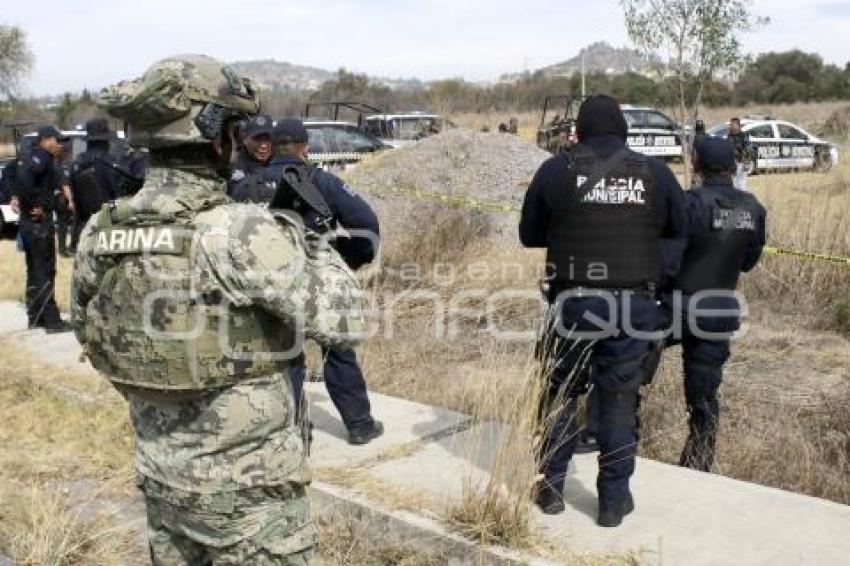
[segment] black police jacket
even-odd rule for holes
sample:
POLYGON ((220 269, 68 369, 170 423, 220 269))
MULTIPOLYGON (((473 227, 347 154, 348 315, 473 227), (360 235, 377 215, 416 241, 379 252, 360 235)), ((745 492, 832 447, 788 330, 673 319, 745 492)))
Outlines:
POLYGON ((244 194, 245 184, 249 181, 251 176, 260 172, 269 165, 257 160, 242 148, 238 153, 230 178, 227 183, 227 194, 233 198, 241 201, 246 199, 244 194))
POLYGON ((735 290, 741 273, 749 271, 756 265, 762 253, 766 238, 766 211, 752 194, 733 188, 729 176, 708 178, 703 186, 688 192, 686 196, 689 231, 679 273, 673 280, 672 286, 688 295, 707 290, 735 290))
POLYGON ((94 147, 80 154, 74 162, 70 173, 70 185, 78 217, 86 219, 101 209, 103 204, 122 196, 117 192, 120 181, 116 172, 118 165, 114 157, 110 155, 107 148, 94 147))
POLYGON ((60 184, 60 173, 53 156, 36 145, 31 151, 18 165, 13 193, 18 197, 22 214, 28 216, 30 211, 35 207, 40 207, 46 212, 52 211, 55 203, 55 193, 60 184))
MULTIPOLYGON (((334 246, 341 256, 352 269, 357 269, 370 262, 376 257, 379 238, 379 223, 375 213, 366 201, 338 177, 313 165, 309 165, 310 173, 310 180, 324 198, 332 213, 334 222, 349 232, 354 232, 351 237, 337 237, 334 246)), ((232 196, 236 201, 268 202, 272 199, 284 167, 292 165, 306 165, 300 158, 293 156, 279 156, 272 159, 268 166, 258 174, 266 181, 259 183, 249 180, 237 186, 232 196)), ((305 222, 309 227, 310 219, 306 217, 305 222)))
MULTIPOLYGON (((606 262, 606 258, 613 256, 626 257, 610 247, 634 237, 644 239, 640 244, 642 255, 655 254, 651 265, 655 273, 642 272, 637 264, 626 266, 625 277, 615 276, 619 279, 646 278, 656 281, 661 278, 661 238, 684 240, 686 233, 686 224, 681 187, 669 168, 661 162, 650 158, 636 159, 632 152, 627 152, 637 168, 639 162, 645 167, 646 185, 652 184, 651 194, 639 214, 630 215, 629 227, 622 225, 617 214, 607 216, 611 221, 597 222, 592 226, 581 224, 582 235, 575 229, 584 203, 565 204, 562 199, 570 184, 576 184, 573 162, 570 152, 564 152, 549 159, 539 168, 525 195, 519 227, 519 239, 525 247, 552 249, 553 237, 560 239, 555 245, 568 250, 582 248, 586 257, 599 256, 598 262, 606 262), (564 221, 574 223, 573 228, 563 228, 564 221), (574 238, 576 242, 564 244, 563 238, 574 238)), ((587 281, 586 266, 572 265, 556 267, 557 282, 560 287, 591 284, 598 287, 624 287, 649 281, 587 281)), ((627 149, 624 139, 611 135, 583 139, 581 145, 591 151, 602 162, 627 149)), ((595 203, 594 209, 603 208, 611 203, 595 203)), ((629 203, 624 201, 616 206, 629 207, 629 203)), ((569 257, 563 257, 562 262, 570 262, 569 257)), ((605 210, 598 213, 605 218, 605 210)))

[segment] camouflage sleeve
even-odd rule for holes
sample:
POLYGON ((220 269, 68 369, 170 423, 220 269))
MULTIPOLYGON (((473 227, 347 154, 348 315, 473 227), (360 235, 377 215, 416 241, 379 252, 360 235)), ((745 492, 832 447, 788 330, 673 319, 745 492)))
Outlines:
MULTIPOLYGON (((308 246, 300 229, 284 219, 275 220, 265 209, 252 205, 230 205, 219 209, 226 209, 227 239, 227 265, 223 265, 219 256, 216 270, 228 292, 244 305, 255 304, 304 331, 305 336, 325 345, 350 346, 361 340, 366 327, 366 319, 363 294, 355 276, 336 252, 327 245, 308 246)), ((201 245, 208 249, 219 246, 201 245)))
POLYGON ((76 336, 81 345, 84 341, 84 330, 87 306, 89 302, 96 294, 99 284, 100 276, 97 263, 95 259, 94 250, 95 239, 93 235, 93 231, 97 221, 97 215, 94 215, 84 228, 80 235, 72 273, 70 306, 71 310, 71 321, 76 336))

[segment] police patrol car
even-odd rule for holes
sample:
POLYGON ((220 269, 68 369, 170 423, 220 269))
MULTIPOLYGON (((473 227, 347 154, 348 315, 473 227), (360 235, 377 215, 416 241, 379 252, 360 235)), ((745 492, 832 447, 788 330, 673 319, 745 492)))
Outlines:
POLYGON ((628 125, 628 132, 627 145, 634 151, 648 156, 661 158, 666 160, 679 159, 683 158, 682 131, 678 124, 661 112, 653 108, 624 105, 621 108, 628 125))
POLYGON ((354 123, 336 120, 314 120, 304 120, 304 125, 308 134, 309 161, 323 167, 334 167, 343 168, 345 165, 361 161, 363 157, 390 148, 387 144, 364 132, 354 123))
MULTIPOLYGON (((769 171, 810 169, 825 172, 831 169, 838 161, 838 152, 837 147, 810 134, 800 127, 788 122, 774 119, 769 116, 748 116, 741 120, 742 130, 749 135, 750 143, 756 155, 756 160, 753 173, 769 171)), ((717 137, 728 137, 729 125, 721 122, 707 131, 709 135, 717 137)))
POLYGON ((365 118, 364 131, 368 134, 378 138, 384 143, 396 148, 411 144, 418 140, 440 132, 449 127, 455 126, 450 121, 438 115, 421 112, 408 112, 410 113, 387 114, 380 114, 370 115, 365 118))

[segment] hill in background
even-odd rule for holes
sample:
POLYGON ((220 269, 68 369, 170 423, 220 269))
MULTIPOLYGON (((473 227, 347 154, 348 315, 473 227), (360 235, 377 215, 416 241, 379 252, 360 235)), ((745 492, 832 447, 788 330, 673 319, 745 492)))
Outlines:
MULTIPOLYGON (((323 83, 336 77, 338 72, 269 59, 265 60, 240 61, 231 63, 232 67, 239 73, 252 79, 264 89, 317 90, 323 83)), ((416 78, 400 79, 381 77, 369 77, 372 83, 396 90, 411 90, 424 87, 424 83, 416 78)))

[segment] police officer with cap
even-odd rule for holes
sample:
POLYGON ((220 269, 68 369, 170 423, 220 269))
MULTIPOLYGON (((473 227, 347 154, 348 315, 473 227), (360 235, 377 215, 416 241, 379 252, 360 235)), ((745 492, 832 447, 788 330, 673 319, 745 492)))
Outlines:
POLYGON ((120 196, 117 189, 120 181, 115 171, 118 166, 115 159, 109 153, 111 135, 107 120, 103 118, 94 118, 86 121, 87 145, 86 151, 77 156, 71 168, 70 183, 75 205, 75 218, 72 248, 76 250, 80 233, 92 215, 98 212, 104 204, 120 196))
POLYGON ((577 444, 576 399, 589 388, 594 388, 599 404, 598 440, 600 451, 597 486, 599 501, 598 524, 607 527, 616 527, 635 506, 628 482, 634 471, 638 440, 639 391, 643 374, 640 369, 649 351, 649 337, 641 332, 652 332, 657 326, 656 286, 661 276, 661 238, 684 238, 685 224, 681 187, 665 164, 627 149, 627 125, 616 99, 598 94, 583 102, 577 118, 578 145, 549 159, 538 170, 526 193, 519 228, 520 241, 527 247, 547 249, 550 342, 545 345, 553 365, 541 405, 541 427, 545 439, 537 460, 542 477, 535 500, 544 513, 555 514, 564 511, 563 492, 568 465, 577 444))
POLYGON ((249 177, 267 166, 271 157, 274 122, 268 115, 260 114, 246 120, 242 129, 242 147, 238 153, 232 174, 228 182, 228 194, 238 200, 246 200, 243 198, 239 198, 249 177))
MULTIPOLYGON (((327 210, 325 215, 310 207, 302 207, 299 211, 307 228, 313 232, 322 233, 337 227, 346 230, 346 235, 337 235, 333 245, 353 271, 371 262, 377 254, 379 226, 377 217, 367 202, 340 178, 308 162, 308 133, 302 121, 297 119, 280 120, 274 130, 274 155, 266 169, 258 174, 262 180, 244 183, 233 196, 236 200, 264 203, 271 203, 286 170, 294 168, 303 172, 303 176, 327 210)), ((365 380, 353 350, 329 347, 324 349, 323 378, 329 394, 348 430, 349 442, 354 445, 363 445, 382 435, 384 430, 383 424, 372 417, 365 380)), ((290 371, 297 398, 302 390, 306 369, 303 365, 296 365, 290 371)))
POLYGON ((26 259, 27 272, 26 295, 29 328, 44 327, 50 333, 70 331, 70 326, 61 319, 54 297, 54 287, 56 271, 56 245, 53 215, 56 202, 56 192, 61 184, 60 168, 56 160, 62 153, 61 134, 56 127, 48 125, 38 129, 35 145, 19 167, 15 182, 15 192, 20 212, 20 232, 26 259))
POLYGON ((672 289, 665 293, 663 308, 665 315, 671 319, 678 317, 681 329, 680 336, 673 334, 667 344, 681 342, 684 367, 684 387, 689 416, 689 435, 680 459, 680 465, 708 472, 714 460, 719 414, 718 390, 721 384, 723 367, 730 355, 731 334, 739 328, 741 307, 735 291, 741 273, 752 270, 759 260, 765 243, 766 211, 752 194, 737 189, 732 185, 736 170, 736 148, 728 139, 705 137, 695 147, 695 169, 704 177, 703 185, 685 194, 688 223, 688 235, 679 273, 673 278, 672 289))

